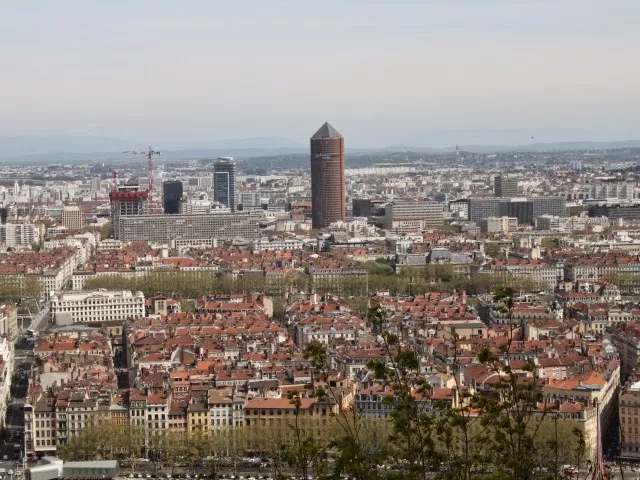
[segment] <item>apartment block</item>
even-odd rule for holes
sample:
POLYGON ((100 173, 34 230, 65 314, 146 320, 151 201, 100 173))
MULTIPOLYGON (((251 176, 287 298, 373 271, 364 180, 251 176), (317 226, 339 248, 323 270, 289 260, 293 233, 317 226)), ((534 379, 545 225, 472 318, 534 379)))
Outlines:
POLYGON ((64 206, 62 210, 62 224, 68 229, 74 231, 81 230, 83 222, 82 219, 82 212, 78 206, 64 206))
POLYGON ((76 323, 89 323, 138 318, 145 316, 145 300, 142 292, 120 291, 108 291, 101 290, 92 292, 65 292, 51 295, 50 299, 51 305, 51 317, 57 325, 66 325, 76 323))
POLYGON ((158 244, 171 244, 180 240, 232 240, 239 237, 249 240, 257 239, 260 233, 259 222, 262 217, 254 214, 237 213, 233 214, 214 214, 181 215, 147 215, 121 216, 115 226, 116 238, 125 242, 138 241, 145 241, 158 244))
POLYGON ((443 222, 443 205, 433 202, 395 201, 385 207, 384 227, 389 230, 399 233, 417 233, 430 228, 438 228, 442 226, 443 222))

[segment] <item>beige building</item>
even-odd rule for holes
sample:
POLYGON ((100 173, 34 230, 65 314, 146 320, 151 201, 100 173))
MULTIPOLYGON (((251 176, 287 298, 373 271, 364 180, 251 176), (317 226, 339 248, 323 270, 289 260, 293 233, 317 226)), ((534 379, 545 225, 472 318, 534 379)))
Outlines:
POLYGON ((480 228, 482 233, 504 233, 516 230, 518 226, 518 222, 517 218, 504 216, 502 217, 491 217, 480 220, 480 228))
POLYGON ((52 294, 51 299, 51 315, 57 325, 63 325, 77 323, 85 323, 100 322, 133 318, 140 318, 145 316, 145 299, 142 292, 120 291, 112 291, 100 290, 92 292, 80 292, 52 294))
POLYGON ((15 306, 7 304, 0 304, 0 335, 4 334, 8 335, 10 340, 15 340, 18 335, 17 308, 15 306))
POLYGON ((64 206, 62 212, 62 222, 65 227, 70 230, 78 230, 82 229, 82 212, 78 206, 64 206))
POLYGON ((639 431, 640 405, 640 381, 635 382, 631 382, 623 388, 619 396, 619 408, 620 426, 619 431, 620 457, 625 459, 640 460, 640 435, 639 431))

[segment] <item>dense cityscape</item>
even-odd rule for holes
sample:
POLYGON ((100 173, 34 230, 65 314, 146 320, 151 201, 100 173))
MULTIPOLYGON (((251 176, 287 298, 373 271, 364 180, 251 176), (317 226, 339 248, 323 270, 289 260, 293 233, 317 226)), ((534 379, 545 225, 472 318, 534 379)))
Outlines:
POLYGON ((99 2, 62 0, 0 3, 0 480, 640 480, 640 89, 640 66, 632 60, 640 47, 640 1, 460 0, 191 1, 149 0, 99 2))
POLYGON ((310 138, 310 164, 249 173, 260 159, 223 157, 170 161, 155 149, 123 153, 127 164, 111 172, 99 159, 71 165, 0 166, 0 296, 2 378, 0 411, 5 429, 4 459, 15 475, 27 468, 31 478, 73 476, 74 468, 113 476, 115 468, 138 476, 225 475, 309 477, 331 474, 362 478, 478 478, 500 472, 511 478, 605 474, 639 459, 640 375, 636 368, 640 354, 640 209, 636 149, 479 154, 457 149, 447 154, 387 153, 368 157, 352 168, 345 156, 345 138, 326 122, 310 138), (522 435, 514 451, 486 454, 508 435, 522 435), (338 448, 346 439, 357 444, 357 452, 338 448), (505 426, 498 418, 507 417, 516 426, 505 426), (551 443, 555 456, 543 453, 551 443))

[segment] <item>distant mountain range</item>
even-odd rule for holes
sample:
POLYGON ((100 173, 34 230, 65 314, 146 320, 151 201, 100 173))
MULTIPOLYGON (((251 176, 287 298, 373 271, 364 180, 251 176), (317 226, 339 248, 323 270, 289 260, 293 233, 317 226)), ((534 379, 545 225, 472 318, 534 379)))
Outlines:
MULTIPOLYGON (((85 154, 100 154, 104 157, 110 158, 124 150, 143 150, 150 144, 157 149, 166 151, 168 157, 189 157, 226 155, 246 157, 296 153, 306 153, 309 146, 305 143, 281 137, 258 137, 254 138, 180 142, 164 141, 137 141, 95 136, 53 135, 49 136, 35 135, 0 137, 0 160, 7 161, 17 160, 23 158, 41 163, 50 155, 54 161, 62 161, 66 155, 75 160, 85 154)), ((460 150, 483 153, 517 151, 522 152, 534 152, 568 150, 598 150, 620 148, 640 148, 640 140, 596 142, 570 142, 536 143, 525 145, 459 145, 460 150)), ((435 148, 407 145, 395 145, 380 149, 348 147, 349 152, 393 152, 406 151, 432 153, 442 153, 455 151, 455 147, 435 148)))
POLYGON ((240 139, 233 139, 210 141, 174 142, 160 141, 136 141, 96 136, 78 136, 56 135, 52 136, 24 135, 25 136, 0 137, 0 158, 12 158, 24 156, 63 154, 112 153, 127 150, 144 150, 150 144, 156 149, 172 151, 181 151, 185 150, 196 151, 210 150, 223 152, 229 150, 289 150, 302 151, 306 148, 303 143, 280 137, 263 137, 240 139))
MULTIPOLYGON (((576 150, 603 150, 633 148, 640 148, 640 140, 630 140, 626 141, 612 141, 592 142, 586 141, 564 142, 535 143, 523 145, 459 145, 458 148, 462 151, 466 151, 480 153, 505 152, 538 152, 553 151, 576 150)), ((455 152, 456 146, 440 148, 404 145, 394 145, 381 149, 392 152, 405 151, 435 153, 455 152)))

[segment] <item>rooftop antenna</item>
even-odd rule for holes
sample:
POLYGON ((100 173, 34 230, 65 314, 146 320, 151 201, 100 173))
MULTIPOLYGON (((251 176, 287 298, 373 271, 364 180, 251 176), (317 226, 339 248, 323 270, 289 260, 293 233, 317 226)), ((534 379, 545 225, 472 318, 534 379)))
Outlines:
POLYGON ((159 151, 155 151, 150 145, 147 151, 123 151, 123 153, 130 153, 136 155, 140 154, 141 155, 145 155, 147 158, 147 165, 148 187, 148 191, 150 194, 152 190, 153 180, 152 176, 153 168, 153 162, 152 157, 155 155, 159 155, 162 153, 159 151))

